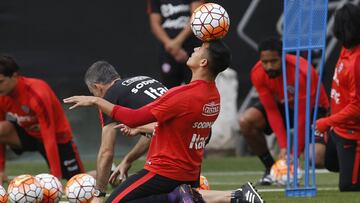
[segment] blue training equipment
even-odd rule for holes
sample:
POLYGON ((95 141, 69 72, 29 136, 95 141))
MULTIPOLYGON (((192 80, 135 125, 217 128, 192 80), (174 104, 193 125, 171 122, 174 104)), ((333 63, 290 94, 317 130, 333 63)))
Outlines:
MULTIPOLYGON (((325 60, 326 31, 327 25, 328 0, 284 0, 284 17, 283 38, 282 69, 284 81, 285 112, 286 116, 287 144, 287 163, 289 167, 290 165, 290 152, 293 151, 293 161, 294 167, 293 174, 290 173, 290 168, 288 167, 287 181, 285 195, 289 197, 309 197, 316 196, 317 191, 316 187, 315 170, 315 153, 312 153, 312 157, 309 157, 309 144, 315 142, 314 129, 311 127, 315 124, 317 112, 323 68, 325 60), (307 68, 306 102, 305 149, 304 168, 304 184, 300 185, 298 181, 298 174, 297 170, 299 162, 298 159, 298 130, 299 94, 299 57, 302 52, 307 52, 308 70, 307 68), (296 54, 295 88, 294 103, 294 130, 292 138, 290 135, 290 124, 286 74, 286 70, 285 55, 290 52, 296 54), (321 51, 321 59, 319 69, 319 80, 317 86, 316 98, 312 120, 310 116, 311 114, 310 97, 311 78, 310 70, 311 72, 312 51, 321 51), (290 180, 291 175, 293 176, 293 181, 290 180), (311 164, 309 164, 311 158, 311 164)), ((315 152, 315 145, 312 145, 312 151, 315 152)))

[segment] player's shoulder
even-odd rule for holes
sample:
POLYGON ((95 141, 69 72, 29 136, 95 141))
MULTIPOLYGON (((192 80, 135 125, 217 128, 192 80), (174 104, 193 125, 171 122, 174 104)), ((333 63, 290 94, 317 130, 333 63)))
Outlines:
POLYGON ((253 83, 264 82, 265 80, 266 73, 260 60, 253 66, 252 70, 251 68, 250 76, 253 83))
POLYGON ((23 80, 25 84, 26 85, 30 87, 35 90, 40 91, 44 89, 45 87, 45 89, 49 89, 50 88, 49 84, 45 81, 41 79, 37 78, 25 77, 21 77, 23 80))

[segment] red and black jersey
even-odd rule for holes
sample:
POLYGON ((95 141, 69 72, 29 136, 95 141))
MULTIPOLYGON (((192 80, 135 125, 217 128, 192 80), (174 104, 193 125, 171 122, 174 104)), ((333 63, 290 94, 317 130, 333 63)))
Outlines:
POLYGON ((114 119, 123 123, 131 127, 135 127, 157 121, 144 168, 155 173, 175 180, 184 181, 193 181, 198 180, 206 141, 209 137, 211 127, 218 116, 220 109, 220 96, 214 81, 196 80, 187 85, 176 87, 171 89, 158 99, 151 103, 138 109, 132 109, 117 105, 114 106, 110 115, 114 119))
MULTIPOLYGON (((23 77, 18 77, 15 89, 6 96, 0 96, 0 121, 6 120, 8 121, 15 122, 21 127, 30 135, 44 143, 45 151, 49 161, 50 170, 52 174, 58 177, 62 176, 61 171, 58 148, 57 144, 60 143, 62 144, 71 141, 72 137, 72 132, 70 126, 59 101, 55 94, 46 82, 39 79, 23 77)), ((4 163, 5 159, 3 150, 0 154, 0 161, 4 163)), ((0 166, 4 169, 4 165, 0 166)))
POLYGON ((187 85, 176 87, 171 89, 156 101, 148 105, 150 111, 157 121, 154 134, 152 138, 145 165, 145 169, 169 178, 182 181, 193 181, 197 180, 199 175, 204 151, 205 143, 210 133, 211 127, 219 114, 220 108, 220 96, 214 82, 209 82, 201 80, 196 80, 187 85))
MULTIPOLYGON (((279 103, 284 104, 284 96, 283 79, 282 75, 273 79, 268 77, 260 60, 256 63, 251 72, 251 80, 259 95, 260 100, 264 107, 271 127, 277 137, 280 148, 286 148, 286 131, 283 119, 277 105, 279 103)), ((303 151, 305 139, 305 123, 306 85, 308 62, 304 59, 300 57, 299 78, 299 148, 299 152, 303 151)), ((293 109, 294 104, 295 84, 296 56, 292 55, 286 55, 286 64, 287 86, 289 107, 293 109)), ((314 105, 318 80, 318 76, 315 69, 312 66, 311 73, 311 105, 314 105)), ((319 106, 327 109, 329 106, 329 102, 324 87, 321 86, 319 106)))
POLYGON ((360 45, 359 45, 351 49, 342 48, 334 73, 331 92, 331 116, 329 117, 331 124, 334 128, 334 131, 339 135, 345 138, 350 139, 360 139, 360 70, 360 45))

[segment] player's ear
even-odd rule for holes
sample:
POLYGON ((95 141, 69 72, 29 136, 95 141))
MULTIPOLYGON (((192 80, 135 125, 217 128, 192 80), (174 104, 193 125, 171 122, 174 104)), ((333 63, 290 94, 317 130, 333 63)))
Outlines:
POLYGON ((208 59, 204 58, 200 60, 200 67, 204 67, 208 66, 208 59))

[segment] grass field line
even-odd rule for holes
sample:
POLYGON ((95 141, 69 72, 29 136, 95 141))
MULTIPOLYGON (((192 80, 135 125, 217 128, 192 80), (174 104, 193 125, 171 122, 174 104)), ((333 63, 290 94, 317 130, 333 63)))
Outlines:
MULTIPOLYGON (((230 171, 220 172, 216 171, 218 172, 202 172, 202 175, 209 176, 240 176, 257 175, 263 175, 264 171, 230 171)), ((318 169, 314 172, 317 174, 322 174, 331 173, 328 170, 324 169, 318 169)))
MULTIPOLYGON (((275 192, 285 192, 285 188, 270 188, 268 189, 258 189, 258 191, 262 193, 275 192)), ((339 189, 336 187, 327 187, 321 188, 322 187, 318 188, 317 187, 317 191, 336 191, 339 189)), ((70 203, 67 201, 59 201, 59 203, 70 203)), ((64 194, 62 198, 64 199, 66 198, 64 194)), ((105 195, 108 197, 110 194, 105 195)))
MULTIPOLYGON (((240 176, 257 175, 263 175, 264 171, 224 171, 222 172, 219 171, 215 172, 202 172, 202 175, 209 176, 240 176)), ((324 169, 317 169, 315 173, 318 174, 323 174, 330 173, 328 170, 324 169)), ((8 176, 8 179, 12 180, 13 179, 17 176, 8 176)))

